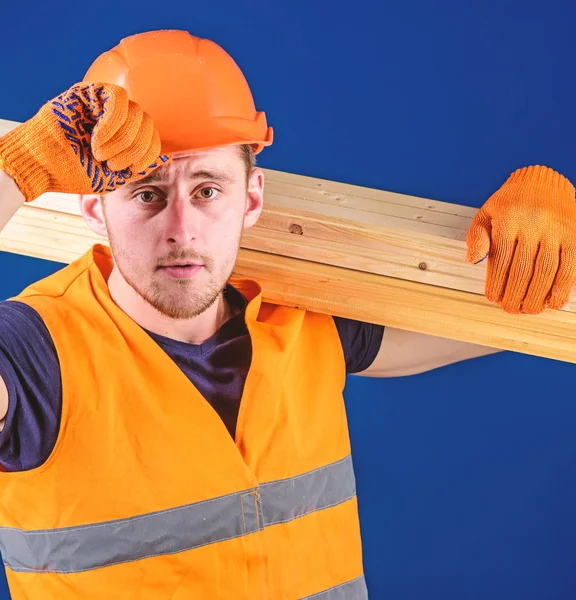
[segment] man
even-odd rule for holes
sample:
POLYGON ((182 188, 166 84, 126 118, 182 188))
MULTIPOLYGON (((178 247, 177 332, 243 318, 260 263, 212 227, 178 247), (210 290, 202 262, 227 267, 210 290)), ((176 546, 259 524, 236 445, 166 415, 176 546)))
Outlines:
MULTIPOLYGON (((93 231, 109 238, 111 250, 99 243, 80 259, 0 305, 0 414, 5 424, 0 439, 0 544, 13 599, 130 598, 149 599, 230 598, 365 598, 355 487, 342 393, 348 372, 376 376, 406 375, 489 353, 495 350, 264 303, 257 281, 230 278, 243 230, 255 225, 263 208, 263 172, 254 166, 254 154, 273 141, 263 113, 256 113, 247 83, 230 57, 214 43, 170 30, 132 36, 98 59, 82 82, 45 105, 36 116, 0 139, 0 223, 4 225, 24 201, 32 201, 46 191, 78 193, 83 217, 93 231)), ((574 189, 563 176, 540 166, 517 171, 481 210, 470 234, 469 260, 479 261, 490 248, 489 295, 508 309, 534 312, 563 304, 575 277, 571 260, 575 236, 574 189), (494 244, 494 230, 508 230, 526 217, 545 219, 544 251, 494 244)))

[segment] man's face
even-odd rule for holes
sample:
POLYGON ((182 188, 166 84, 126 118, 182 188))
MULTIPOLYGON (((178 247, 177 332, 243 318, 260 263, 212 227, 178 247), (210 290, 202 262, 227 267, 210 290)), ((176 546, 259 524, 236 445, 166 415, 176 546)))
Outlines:
POLYGON ((103 201, 103 211, 113 258, 122 277, 137 293, 162 314, 170 318, 187 319, 201 314, 215 302, 230 276, 236 261, 243 229, 251 226, 260 215, 262 180, 261 172, 252 173, 247 190, 245 165, 236 146, 192 153, 154 171, 150 176, 108 194, 103 201))

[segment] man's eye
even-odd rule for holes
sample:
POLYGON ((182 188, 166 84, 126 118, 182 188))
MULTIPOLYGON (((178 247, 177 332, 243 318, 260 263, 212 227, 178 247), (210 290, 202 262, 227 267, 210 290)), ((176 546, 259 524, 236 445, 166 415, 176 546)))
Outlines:
POLYGON ((220 191, 213 187, 205 187, 200 190, 200 195, 203 200, 214 200, 219 192, 220 191))
POLYGON ((137 194, 136 196, 142 203, 147 204, 151 203, 157 195, 153 192, 149 191, 145 191, 137 194))

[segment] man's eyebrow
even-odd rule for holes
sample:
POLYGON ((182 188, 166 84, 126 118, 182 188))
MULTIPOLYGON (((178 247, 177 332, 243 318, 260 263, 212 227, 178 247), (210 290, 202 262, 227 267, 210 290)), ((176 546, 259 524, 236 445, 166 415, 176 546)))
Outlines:
MULTIPOLYGON (((191 180, 207 179, 221 183, 232 183, 236 181, 234 177, 227 173, 222 171, 212 170, 198 170, 188 174, 188 178, 191 180)), ((128 187, 154 184, 155 183, 162 183, 167 181, 167 177, 160 171, 154 171, 149 175, 129 184, 128 187)))
POLYGON ((189 174, 189 178, 193 180, 198 179, 207 179, 217 181, 223 183, 231 183, 236 180, 233 176, 223 171, 207 170, 199 170, 201 171, 196 171, 189 174))

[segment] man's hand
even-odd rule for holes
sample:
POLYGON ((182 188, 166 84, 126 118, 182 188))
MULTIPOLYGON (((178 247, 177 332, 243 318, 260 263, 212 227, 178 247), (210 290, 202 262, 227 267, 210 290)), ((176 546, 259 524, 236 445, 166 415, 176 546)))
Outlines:
POLYGON ((160 156, 161 144, 159 134, 150 116, 129 98, 123 87, 105 83, 80 83, 45 104, 35 116, 0 138, 0 168, 14 180, 28 202, 47 192, 61 192, 79 194, 105 194, 128 182, 134 181, 171 160, 169 156, 160 156))
POLYGON ((540 313, 547 307, 559 309, 568 301, 571 289, 576 282, 576 213, 575 190, 570 181, 552 169, 541 166, 530 166, 514 172, 503 186, 489 198, 476 215, 467 234, 467 261, 476 264, 488 256, 487 273, 485 292, 487 298, 497 303, 506 311, 512 313, 540 313))

